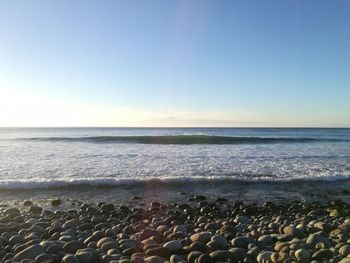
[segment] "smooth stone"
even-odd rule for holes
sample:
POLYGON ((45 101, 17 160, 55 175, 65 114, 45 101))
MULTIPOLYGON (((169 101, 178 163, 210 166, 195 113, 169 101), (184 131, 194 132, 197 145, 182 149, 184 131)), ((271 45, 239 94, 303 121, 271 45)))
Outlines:
POLYGON ((190 238, 192 242, 201 241, 199 242, 207 243, 210 239, 210 232, 201 232, 199 233, 193 234, 190 238))
POLYGON ((132 263, 145 263, 146 262, 145 259, 141 256, 134 256, 136 257, 132 257, 131 260, 132 263))
POLYGON ((163 258, 159 256, 148 256, 150 257, 146 257, 145 260, 146 263, 161 263, 165 262, 164 258, 163 258))
POLYGON ((45 230, 43 227, 36 225, 34 225, 27 230, 31 233, 37 233, 42 234, 46 231, 45 230))
POLYGON ((295 257, 300 261, 308 261, 311 257, 310 253, 305 249, 299 249, 295 251, 295 257))
POLYGON ((350 245, 345 245, 341 246, 339 250, 339 254, 343 256, 344 257, 348 257, 346 256, 350 255, 350 245))
MULTIPOLYGON (((205 243, 198 241, 197 241, 193 243, 189 246, 189 250, 192 251, 199 251, 205 253, 208 251, 208 247, 205 243)), ((212 241, 208 242, 209 243, 212 241)))
POLYGON ((184 225, 177 225, 175 228, 174 226, 173 233, 180 232, 187 233, 188 231, 186 226, 184 225))
POLYGON ((101 247, 102 250, 107 251, 111 249, 117 248, 116 243, 114 242, 105 242, 107 243, 103 243, 103 245, 101 247))
POLYGON ((315 227, 326 232, 330 232, 332 229, 331 225, 328 224, 323 222, 316 222, 318 223, 314 224, 314 228, 315 227))
POLYGON ((232 246, 234 247, 247 248, 247 246, 251 243, 255 243, 255 240, 253 238, 247 237, 237 237, 231 240, 231 242, 232 246))
POLYGON ((273 245, 273 238, 269 235, 262 235, 264 236, 260 236, 258 239, 258 243, 261 247, 265 247, 273 245))
POLYGON ((222 250, 227 248, 228 247, 228 243, 226 239, 226 238, 221 235, 214 235, 211 239, 211 240, 216 247, 222 250))
POLYGON ((25 238, 23 236, 19 235, 16 235, 12 236, 9 240, 10 245, 14 246, 14 245, 18 244, 22 244, 25 243, 25 238))
POLYGON ((56 245, 56 242, 54 241, 48 240, 44 240, 46 241, 41 241, 40 244, 45 251, 50 247, 56 245))
POLYGON ((244 259, 247 255, 246 251, 242 248, 241 248, 233 247, 235 248, 231 248, 228 250, 238 255, 240 259, 240 260, 244 260, 244 259))
POLYGON ((62 227, 65 229, 69 228, 76 229, 79 223, 79 220, 75 218, 75 219, 68 220, 68 221, 64 223, 62 227))
POLYGON ((197 258, 195 259, 195 263, 214 263, 214 259, 212 257, 207 254, 203 254, 201 255, 197 258))
POLYGON ((257 257, 257 262, 260 263, 268 263, 272 262, 271 257, 274 253, 270 251, 263 251, 259 253, 257 257))
POLYGON ((146 239, 140 242, 145 246, 152 245, 158 245, 158 242, 152 239, 146 239))
POLYGON ((197 258, 204 253, 200 252, 201 251, 193 251, 189 253, 187 257, 187 260, 192 263, 194 263, 197 258))
POLYGON ((63 257, 62 262, 63 263, 80 263, 79 259, 75 256, 73 255, 67 255, 63 257))
POLYGON ((176 263, 184 261, 186 261, 186 259, 180 255, 172 255, 170 258, 170 263, 176 263))
POLYGON ((52 255, 48 254, 44 253, 46 254, 40 254, 40 255, 36 257, 34 262, 37 263, 39 263, 52 262, 54 258, 52 255))
POLYGON ((163 258, 169 258, 171 254, 170 250, 168 248, 162 247, 158 247, 154 248, 151 248, 146 251, 146 255, 153 256, 159 256, 163 258))
POLYGON ((175 251, 181 248, 182 246, 181 242, 178 240, 175 240, 167 242, 162 246, 164 247, 171 251, 175 251))
POLYGON ((78 249, 80 249, 80 244, 74 240, 68 242, 63 246, 63 250, 67 253, 75 254, 78 249))
POLYGON ((100 239, 97 243, 97 247, 100 248, 101 248, 104 243, 108 243, 113 242, 116 244, 116 242, 113 238, 109 237, 104 237, 100 239))
POLYGON ((75 255, 79 260, 80 263, 93 263, 98 262, 98 256, 96 250, 91 248, 85 248, 83 249, 79 249, 75 254, 75 255))
POLYGON ((35 258, 41 254, 45 253, 43 247, 38 244, 35 244, 23 250, 16 254, 13 258, 14 261, 20 261, 26 259, 30 259, 34 260, 35 258))
POLYGON ((316 260, 331 259, 333 256, 333 252, 331 250, 327 249, 322 249, 316 252, 312 255, 312 258, 316 260))
POLYGON ((210 252, 210 257, 212 257, 214 261, 225 261, 232 260, 230 261, 235 262, 239 261, 239 256, 235 253, 231 251, 221 250, 217 250, 219 251, 215 251, 211 253, 210 252))
POLYGON ((245 216, 237 216, 234 220, 235 223, 244 224, 251 224, 251 219, 245 216))
POLYGON ((312 245, 314 248, 316 245, 316 244, 321 242, 325 244, 328 248, 330 245, 330 241, 326 238, 317 233, 313 233, 315 234, 312 234, 307 238, 306 243, 312 245))

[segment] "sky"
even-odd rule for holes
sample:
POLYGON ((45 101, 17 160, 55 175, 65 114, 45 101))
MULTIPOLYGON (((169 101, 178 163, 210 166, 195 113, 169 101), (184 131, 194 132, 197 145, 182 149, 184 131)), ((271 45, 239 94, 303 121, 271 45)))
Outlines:
POLYGON ((346 0, 284 0, 218 0, 141 1, 37 0, 0 0, 0 126, 251 126, 350 127, 350 2, 346 0))

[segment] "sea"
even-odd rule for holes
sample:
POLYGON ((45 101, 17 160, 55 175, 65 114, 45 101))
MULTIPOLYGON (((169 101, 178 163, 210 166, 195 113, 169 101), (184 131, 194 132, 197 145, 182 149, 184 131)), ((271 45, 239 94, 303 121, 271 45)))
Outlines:
POLYGON ((135 185, 153 182, 170 185, 204 183, 208 186, 247 183, 298 182, 302 181, 323 182, 347 181, 350 177, 350 129, 316 128, 0 128, 0 190, 73 188, 126 186, 131 188, 135 185))

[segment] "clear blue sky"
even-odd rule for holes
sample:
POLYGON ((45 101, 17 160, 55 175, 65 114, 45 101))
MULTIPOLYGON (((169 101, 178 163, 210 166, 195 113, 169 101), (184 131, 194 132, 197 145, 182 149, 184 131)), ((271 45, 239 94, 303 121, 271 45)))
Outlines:
POLYGON ((42 0, 32 1, 2 0, 0 4, 0 88, 2 95, 0 110, 0 126, 15 125, 74 125, 75 120, 64 117, 72 111, 78 117, 89 108, 93 113, 76 125, 127 125, 125 116, 136 122, 144 120, 166 118, 256 122, 274 126, 350 126, 350 1, 299 0, 251 1, 221 0, 217 1, 193 0, 171 1, 80 1, 72 0, 54 1, 42 0), (43 111, 47 116, 38 116, 43 111))

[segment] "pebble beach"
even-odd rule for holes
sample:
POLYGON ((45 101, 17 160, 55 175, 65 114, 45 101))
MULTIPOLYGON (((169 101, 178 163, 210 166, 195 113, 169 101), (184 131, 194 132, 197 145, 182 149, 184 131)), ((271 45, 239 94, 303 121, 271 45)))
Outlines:
POLYGON ((0 214, 0 262, 55 263, 92 263, 96 262, 117 263, 158 263, 168 262, 172 263, 183 262, 199 263, 224 262, 257 262, 261 263, 278 262, 350 262, 350 205, 340 200, 325 202, 303 202, 299 201, 248 203, 201 195, 183 195, 183 199, 175 202, 154 201, 149 202, 138 196, 117 203, 95 202, 85 202, 57 199, 52 200, 44 208, 32 201, 17 202, 17 206, 2 206, 0 214))

